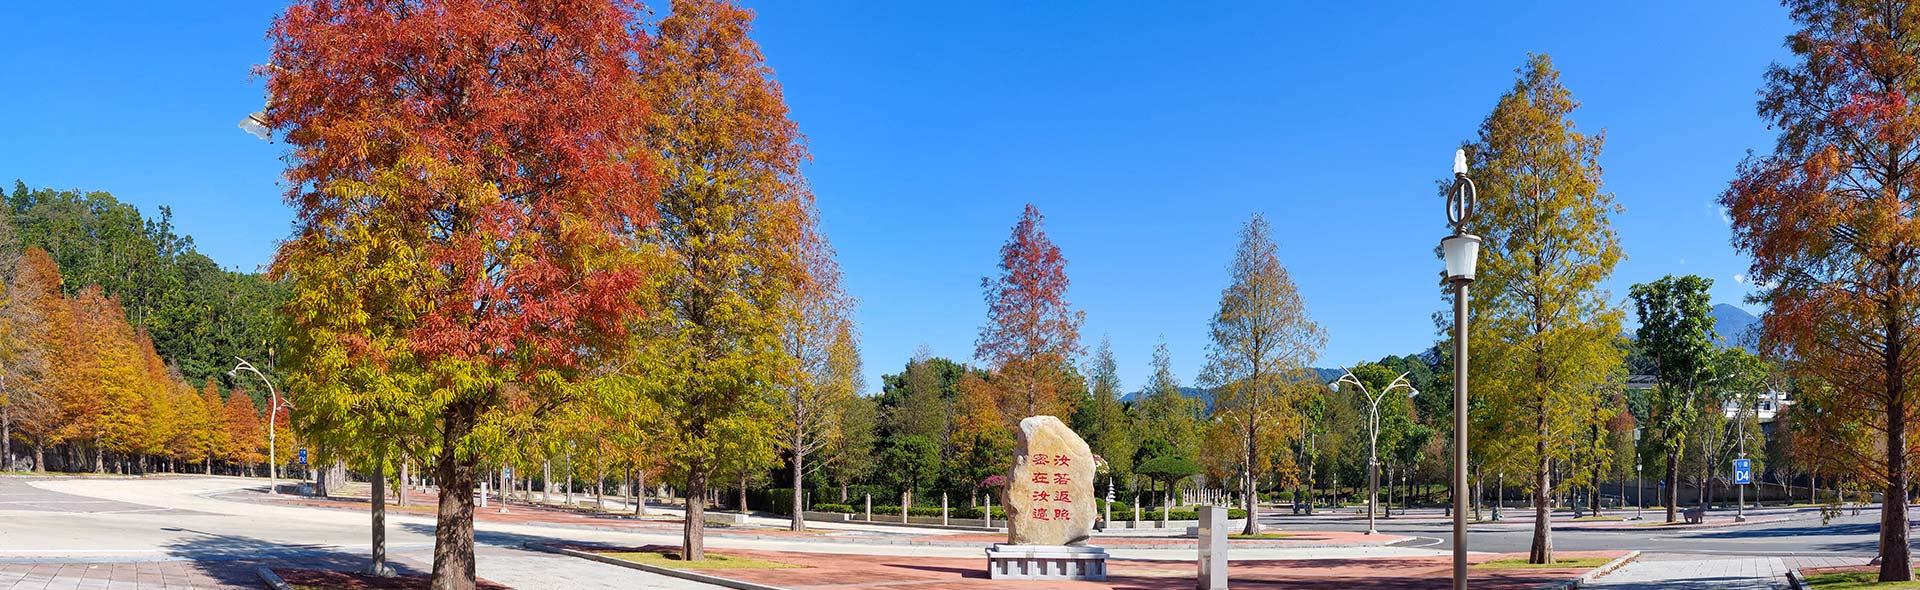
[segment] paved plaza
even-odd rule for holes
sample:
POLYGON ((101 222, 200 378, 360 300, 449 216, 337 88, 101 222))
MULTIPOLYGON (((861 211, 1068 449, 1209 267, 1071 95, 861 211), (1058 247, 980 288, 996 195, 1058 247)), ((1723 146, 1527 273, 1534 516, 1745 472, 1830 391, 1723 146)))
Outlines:
MULTIPOLYGON (((144 478, 0 478, 0 588, 41 589, 261 588, 253 570, 260 565, 352 570, 364 566, 368 528, 365 501, 266 495, 261 481, 223 477, 168 476, 144 478)), ((1555 542, 1563 557, 1646 551, 1638 560, 1594 581, 1595 588, 1634 588, 1782 589, 1786 568, 1858 565, 1873 554, 1877 513, 1870 510, 1823 525, 1815 513, 1777 509, 1746 525, 1694 527, 1626 526, 1555 531, 1555 542)), ((983 533, 865 523, 814 523, 812 533, 784 532, 784 518, 756 516, 743 526, 712 529, 708 537, 709 550, 793 563, 807 568, 738 574, 784 588, 864 588, 877 575, 891 587, 931 590, 997 587, 984 578, 982 548, 999 538, 983 533)), ((1381 536, 1360 535, 1364 521, 1349 514, 1266 515, 1265 528, 1292 533, 1287 539, 1234 541, 1230 574, 1237 587, 1304 588, 1380 587, 1401 588, 1445 587, 1450 528, 1442 514, 1418 511, 1379 521, 1381 536)), ((656 506, 648 520, 513 504, 502 514, 496 503, 477 518, 479 576, 520 590, 712 588, 700 583, 524 548, 528 544, 574 543, 606 547, 673 546, 678 540, 677 511, 656 506)), ((1195 547, 1174 532, 1116 529, 1094 539, 1113 547, 1115 582, 1064 584, 1059 588, 1191 588, 1195 547)), ((393 564, 404 571, 425 572, 431 559, 433 518, 425 501, 418 506, 389 511, 389 550, 393 564)), ((1476 562, 1525 552, 1530 522, 1476 523, 1470 536, 1476 562)), ((1579 571, 1476 572, 1477 588, 1530 588, 1578 575, 1579 571)))

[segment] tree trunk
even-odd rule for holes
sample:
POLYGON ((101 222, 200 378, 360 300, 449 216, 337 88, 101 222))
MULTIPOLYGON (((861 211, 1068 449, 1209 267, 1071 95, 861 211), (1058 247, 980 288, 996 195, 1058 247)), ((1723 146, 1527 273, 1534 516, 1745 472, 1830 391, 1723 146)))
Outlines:
POLYGON ((682 558, 688 561, 704 560, 704 514, 709 474, 704 460, 697 457, 690 457, 685 493, 686 500, 685 515, 683 527, 682 558))
POLYGON ((1676 448, 1668 452, 1666 464, 1666 487, 1663 500, 1666 508, 1666 523, 1676 523, 1677 512, 1678 490, 1679 452, 1676 444, 1676 448))
POLYGON ((384 457, 375 462, 370 483, 371 493, 371 559, 365 574, 381 577, 391 577, 395 572, 385 564, 386 556, 385 496, 386 480, 384 473, 384 457))
POLYGON ((462 400, 449 405, 445 411, 441 451, 436 459, 434 479, 439 488, 432 571, 431 590, 476 590, 473 517, 476 459, 472 457, 462 459, 457 451, 462 440, 473 431, 478 410, 476 401, 462 400))
POLYGON ((803 513, 804 509, 803 468, 805 453, 797 449, 793 452, 792 467, 793 484, 792 488, 790 530, 797 532, 803 532, 807 530, 803 513))
POLYGON ((1913 581, 1913 574, 1908 513, 1907 493, 1911 486, 1911 476, 1907 463, 1907 447, 1908 439, 1904 400, 1900 399, 1904 394, 1905 382, 1901 380, 1889 384, 1890 395, 1896 403, 1890 405, 1896 410, 1888 412, 1886 435, 1886 468, 1888 477, 1884 491, 1879 543, 1880 559, 1879 582, 1913 581))
POLYGON ((646 472, 644 468, 635 468, 635 514, 639 516, 645 516, 647 513, 646 504, 648 499, 649 493, 646 482, 646 472))
POLYGON ((1242 500, 1244 508, 1247 513, 1242 533, 1246 535, 1256 535, 1259 531, 1259 525, 1257 516, 1256 487, 1256 479, 1257 475, 1254 469, 1257 457, 1256 425, 1250 418, 1247 423, 1247 434, 1245 473, 1242 484, 1243 496, 1242 500))
POLYGON ((0 468, 10 472, 14 470, 14 463, 11 451, 11 435, 10 406, 0 407, 0 462, 4 463, 0 468))
POLYGON ((747 475, 743 472, 740 476, 738 490, 738 510, 743 514, 747 514, 750 512, 748 502, 747 492, 748 484, 747 475))
POLYGON ((33 444, 34 452, 34 473, 45 473, 45 446, 43 442, 37 441, 33 444))
POLYGON ((1539 462, 1536 467, 1534 496, 1535 510, 1535 520, 1529 563, 1536 564, 1548 564, 1554 562, 1551 533, 1551 494, 1552 489, 1551 462, 1547 446, 1548 426, 1544 412, 1537 420, 1538 427, 1535 452, 1539 462))
POLYGON ((542 496, 542 503, 551 504, 551 489, 553 482, 551 475, 551 466, 550 461, 543 461, 542 496))

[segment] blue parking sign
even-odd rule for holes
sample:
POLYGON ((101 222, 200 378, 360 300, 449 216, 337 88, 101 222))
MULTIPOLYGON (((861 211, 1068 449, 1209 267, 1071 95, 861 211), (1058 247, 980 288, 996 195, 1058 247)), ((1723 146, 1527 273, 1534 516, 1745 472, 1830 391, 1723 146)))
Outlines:
POLYGON ((303 466, 307 464, 307 449, 302 448, 298 450, 298 463, 303 466))
POLYGON ((1743 458, 1734 460, 1733 468, 1734 484, 1752 484, 1751 460, 1743 458))

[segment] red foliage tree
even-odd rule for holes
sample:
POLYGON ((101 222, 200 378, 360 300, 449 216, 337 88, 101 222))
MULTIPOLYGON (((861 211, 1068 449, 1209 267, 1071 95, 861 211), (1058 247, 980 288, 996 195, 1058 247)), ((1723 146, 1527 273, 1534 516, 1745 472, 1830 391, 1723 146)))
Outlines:
MULTIPOLYGON (((274 270, 295 284, 293 330, 299 332, 343 309, 376 316, 404 309, 415 321, 404 328, 405 347, 428 375, 416 401, 436 417, 435 481, 440 488, 432 587, 437 590, 474 588, 472 508, 478 450, 511 438, 498 427, 508 408, 538 410, 564 402, 582 370, 624 331, 642 278, 632 254, 634 234, 653 220, 652 159, 639 147, 646 111, 635 81, 644 38, 637 32, 638 6, 629 0, 554 2, 531 0, 301 0, 278 17, 271 26, 272 64, 263 68, 273 99, 266 118, 291 147, 287 200, 297 211, 296 236, 281 247, 274 270), (303 275, 353 276, 364 289, 300 289, 303 275), (400 295, 375 307, 351 298, 371 290, 400 295), (358 248, 373 241, 395 247, 358 248)), ((354 323, 324 325, 332 346, 357 354, 366 340, 351 329, 379 323, 361 317, 354 323)))
POLYGON ((1064 416, 1071 412, 1070 400, 1065 394, 1076 378, 1070 367, 1073 358, 1082 352, 1078 334, 1085 314, 1071 309, 1064 297, 1069 284, 1060 248, 1052 243, 1042 228, 1042 216, 1035 206, 1027 204, 1008 241, 1001 249, 1000 276, 982 278, 988 310, 988 323, 981 328, 975 355, 994 369, 990 382, 1005 425, 1009 427, 1028 416, 1047 414, 1064 416))

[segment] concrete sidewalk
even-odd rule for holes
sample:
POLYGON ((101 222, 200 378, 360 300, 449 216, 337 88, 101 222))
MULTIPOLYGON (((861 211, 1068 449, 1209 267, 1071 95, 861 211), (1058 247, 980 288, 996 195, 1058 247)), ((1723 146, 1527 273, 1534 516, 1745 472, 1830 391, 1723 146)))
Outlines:
POLYGON ((1712 559, 1643 557, 1583 587, 1619 590, 1661 590, 1679 588, 1699 590, 1781 590, 1788 587, 1786 575, 1787 567, 1781 558, 1754 558, 1712 559))

